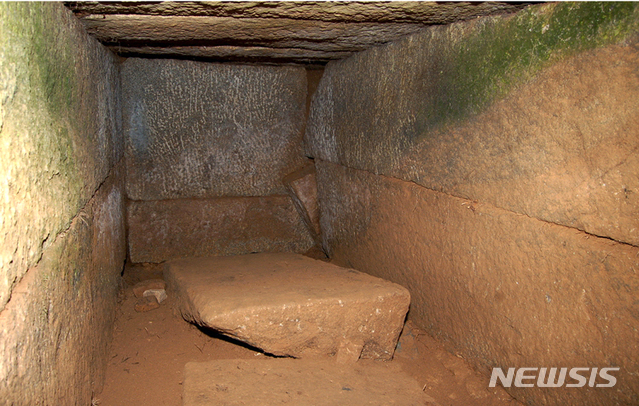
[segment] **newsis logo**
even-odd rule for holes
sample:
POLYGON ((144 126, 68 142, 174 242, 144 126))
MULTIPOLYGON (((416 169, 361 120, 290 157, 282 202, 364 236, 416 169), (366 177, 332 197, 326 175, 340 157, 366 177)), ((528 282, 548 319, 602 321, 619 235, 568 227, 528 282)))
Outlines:
POLYGON ((506 374, 501 368, 493 368, 489 387, 495 387, 499 379, 503 387, 510 387, 513 385, 520 388, 533 387, 551 388, 558 387, 584 387, 587 383, 589 387, 605 388, 615 386, 617 379, 609 373, 613 371, 618 371, 620 367, 596 368, 587 368, 581 367, 571 368, 568 373, 568 368, 543 368, 524 367, 522 368, 509 368, 506 374), (566 376, 570 378, 569 383, 566 383, 566 376))

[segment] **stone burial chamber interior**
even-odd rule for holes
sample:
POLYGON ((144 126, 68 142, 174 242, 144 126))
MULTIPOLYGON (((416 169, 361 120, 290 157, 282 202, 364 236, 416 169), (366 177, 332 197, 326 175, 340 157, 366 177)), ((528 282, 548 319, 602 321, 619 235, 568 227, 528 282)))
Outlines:
MULTIPOLYGON (((500 3, 356 2, 4 3, 0 3, 0 405, 87 405, 102 388, 124 263, 164 264, 169 293, 179 293, 184 317, 282 355, 390 359, 410 301, 408 319, 488 377, 494 368, 614 368, 614 387, 506 387, 512 397, 529 405, 639 405, 639 5, 635 3, 500 3), (277 315, 295 317, 286 307, 292 300, 306 319, 279 329, 277 315), (285 285, 303 281, 290 291, 264 281, 256 266, 285 285), (237 309, 245 309, 253 320, 241 326, 232 318, 237 309), (324 333, 307 337, 303 321, 324 333), (343 307, 340 294, 355 305, 343 307), (216 304, 201 298, 213 294, 216 304)), ((259 375, 256 365, 188 365, 186 377, 243 369, 259 375)))

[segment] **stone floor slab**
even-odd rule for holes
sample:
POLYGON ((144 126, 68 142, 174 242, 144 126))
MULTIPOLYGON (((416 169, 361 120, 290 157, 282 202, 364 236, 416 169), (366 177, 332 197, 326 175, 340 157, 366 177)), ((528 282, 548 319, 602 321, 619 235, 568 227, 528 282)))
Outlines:
POLYGON ((311 357, 335 355, 340 347, 352 343, 363 343, 361 358, 391 359, 409 307, 410 293, 402 286, 354 270, 340 267, 300 255, 287 253, 263 253, 228 257, 190 258, 168 261, 165 267, 165 278, 177 297, 179 310, 186 320, 211 328, 275 355, 298 357, 311 357))
POLYGON ((366 360, 351 366, 345 366, 325 360, 257 359, 255 360, 219 360, 207 362, 191 362, 186 364, 185 369, 183 400, 183 406, 257 406, 287 404, 299 406, 333 406, 338 405, 361 406, 384 406, 395 405, 408 406, 427 405, 436 406, 434 399, 424 393, 418 382, 401 370, 398 366, 391 363, 366 360))

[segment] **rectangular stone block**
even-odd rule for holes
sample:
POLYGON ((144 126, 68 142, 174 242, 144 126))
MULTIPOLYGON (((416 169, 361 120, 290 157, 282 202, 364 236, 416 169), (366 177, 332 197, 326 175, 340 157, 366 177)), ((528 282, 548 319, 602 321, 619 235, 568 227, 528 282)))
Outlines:
POLYGON ((160 262, 179 257, 202 256, 233 255, 255 252, 275 252, 284 251, 301 253, 308 250, 314 242, 289 197, 285 196, 267 196, 265 197, 245 197, 206 199, 183 199, 152 201, 129 201, 127 210, 129 255, 133 262, 160 262))
POLYGON ((301 67, 254 66, 205 63, 183 60, 130 58, 122 65, 123 121, 126 141, 127 175, 127 197, 133 200, 155 200, 185 198, 206 198, 224 196, 256 196, 286 193, 281 178, 305 164, 302 149, 303 126, 305 121, 306 77, 305 69, 301 67))
POLYGON ((386 406, 391 405, 414 406, 437 406, 436 402, 422 391, 419 383, 398 366, 389 363, 369 362, 346 366, 342 366, 330 361, 279 359, 260 360, 219 360, 207 362, 190 362, 185 365, 184 378, 183 406, 258 406, 282 404, 289 404, 299 406, 333 406, 338 405, 361 406, 386 406))
POLYGON ((405 288, 385 280, 300 255, 288 253, 266 253, 229 257, 203 258, 188 258, 170 261, 165 266, 165 280, 177 297, 179 310, 186 319, 200 325, 209 327, 275 355, 299 357, 312 357, 336 355, 342 345, 363 344, 359 349, 362 358, 391 359, 410 304, 410 295, 405 288))
POLYGON ((508 388, 517 399, 532 403, 596 405, 603 404, 633 404, 638 402, 639 382, 633 372, 639 369, 639 248, 545 222, 485 204, 458 198, 402 181, 316 160, 324 244, 336 262, 406 286, 411 291, 412 303, 409 318, 446 343, 451 352, 458 353, 489 375, 493 367, 511 368, 532 367, 619 367, 614 388, 508 388))

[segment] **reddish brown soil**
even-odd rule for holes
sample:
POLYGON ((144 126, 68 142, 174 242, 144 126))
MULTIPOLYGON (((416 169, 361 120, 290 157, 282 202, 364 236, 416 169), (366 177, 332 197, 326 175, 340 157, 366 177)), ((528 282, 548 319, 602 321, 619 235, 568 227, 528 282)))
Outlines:
MULTIPOLYGON (((134 273, 125 274, 127 285, 118 308, 113 340, 111 345, 104 390, 94 398, 100 406, 164 406, 177 406, 181 403, 184 365, 191 361, 206 361, 218 359, 252 359, 265 356, 259 351, 229 341, 211 332, 201 330, 173 314, 172 306, 174 300, 171 296, 157 309, 139 314, 133 309, 136 301, 131 288, 137 280, 160 276, 156 268, 137 268, 134 273)), ((423 385, 425 392, 444 406, 460 405, 477 406, 519 405, 502 388, 488 389, 488 377, 479 374, 471 369, 464 360, 448 353, 436 341, 409 322, 406 327, 393 363, 401 364, 401 368, 423 385)))

